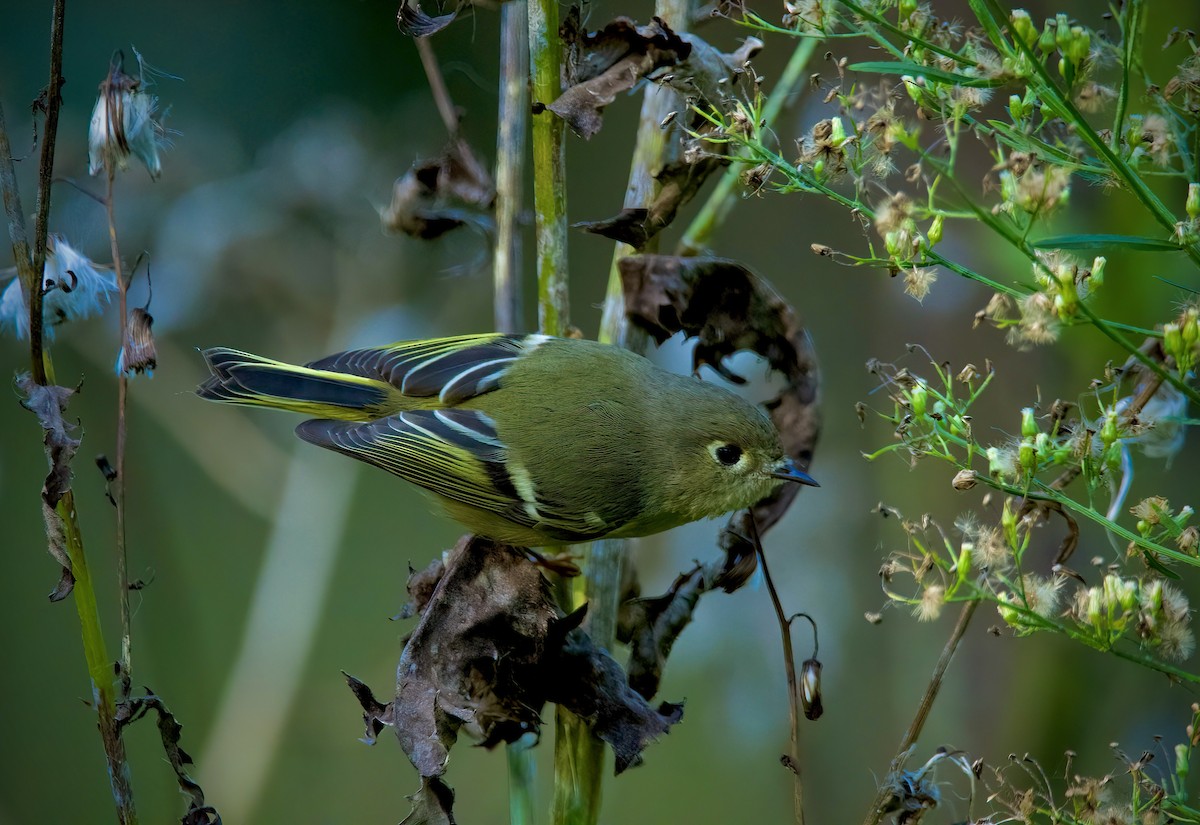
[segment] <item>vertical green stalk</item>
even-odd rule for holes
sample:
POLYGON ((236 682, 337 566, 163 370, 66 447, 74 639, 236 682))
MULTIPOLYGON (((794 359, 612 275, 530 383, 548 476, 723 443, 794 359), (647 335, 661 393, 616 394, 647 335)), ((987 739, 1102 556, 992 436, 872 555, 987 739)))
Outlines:
MULTIPOLYGON (((708 247, 711 238, 724 222, 735 202, 733 196, 740 183, 743 165, 735 161, 728 166, 699 213, 694 218, 677 246, 676 253, 683 256, 695 256, 708 247)), ((805 70, 820 41, 816 38, 802 38, 797 44, 777 83, 772 90, 762 109, 760 131, 770 130, 781 111, 799 87, 805 70)))
MULTIPOLYGON (((564 123, 545 108, 561 94, 561 44, 558 38, 558 0, 530 0, 528 12, 531 84, 533 97, 532 143, 538 296, 539 331, 552 335, 565 335, 569 322, 564 123)), ((558 706, 556 710, 555 756, 554 761, 555 787, 551 820, 557 825, 595 823, 599 808, 600 771, 591 766, 591 760, 579 761, 580 747, 590 754, 591 735, 576 716, 558 706)), ((577 594, 571 593, 571 602, 577 601, 577 594)))
POLYGON ((1138 58, 1137 47, 1140 42, 1142 23, 1141 11, 1143 6, 1140 0, 1130 0, 1125 6, 1121 20, 1122 40, 1122 52, 1121 63, 1122 79, 1118 91, 1118 96, 1111 133, 1112 148, 1114 152, 1119 152, 1123 127, 1128 105, 1133 64, 1138 58))
MULTIPOLYGON (((555 825, 593 825, 598 821, 606 753, 603 744, 574 716, 560 709, 556 720, 555 791, 552 819, 555 825)), ((614 642, 623 559, 629 548, 626 540, 605 540, 583 547, 583 576, 574 583, 575 604, 588 601, 587 631, 597 645, 610 648, 614 642)), ((666 88, 651 85, 646 88, 625 202, 625 206, 644 206, 654 197, 656 185, 653 174, 666 162, 668 151, 667 136, 659 125, 671 109, 681 105, 676 95, 666 88)), ((644 334, 626 324, 618 261, 635 250, 619 243, 614 251, 601 324, 600 341, 643 351, 647 341, 644 334)), ((677 31, 687 30, 690 12, 690 0, 659 0, 655 12, 677 31)))
MULTIPOLYGON (((497 236, 494 254, 494 321, 497 332, 516 333, 522 325, 521 254, 519 218, 522 204, 522 174, 529 116, 528 87, 529 77, 528 0, 511 0, 501 6, 500 83, 496 172, 496 192, 497 236)), ((509 745, 506 752, 509 780, 509 825, 533 825, 535 804, 534 785, 536 764, 529 743, 522 740, 509 745)))
POLYGON ((544 108, 561 94, 561 44, 558 38, 559 22, 557 0, 532 0, 528 10, 531 83, 535 111, 532 126, 539 329, 546 335, 563 335, 569 324, 564 126, 563 121, 544 108))
POLYGON ((522 202, 522 174, 529 115, 528 90, 528 0, 511 0, 501 6, 500 89, 497 144, 496 187, 497 236, 494 254, 494 314, 496 331, 514 333, 522 327, 520 227, 518 223, 522 202))

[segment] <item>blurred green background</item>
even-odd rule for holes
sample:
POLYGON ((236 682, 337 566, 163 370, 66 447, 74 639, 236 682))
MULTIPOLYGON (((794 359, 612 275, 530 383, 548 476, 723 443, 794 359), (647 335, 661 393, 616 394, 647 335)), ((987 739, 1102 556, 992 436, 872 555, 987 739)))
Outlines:
MULTIPOLYGON (((466 229, 429 243, 381 234, 376 212, 413 159, 437 154, 445 139, 413 43, 395 31, 393 2, 348 3, 71 4, 66 25, 65 92, 56 173, 98 193, 102 185, 86 176, 86 123, 112 52, 135 47, 167 74, 156 86, 174 139, 158 183, 136 167, 119 179, 116 198, 124 257, 149 252, 160 369, 131 385, 129 468, 129 571, 151 583, 134 597, 133 683, 157 691, 180 718, 197 777, 227 823, 383 823, 401 820, 418 779, 392 737, 362 746, 359 710, 339 671, 345 669, 387 696, 407 623, 388 621, 402 606, 408 564, 421 568, 459 535, 413 488, 383 473, 297 442, 291 417, 204 405, 190 393, 203 371, 195 347, 229 345, 299 362, 357 345, 491 328, 488 241, 466 229)), ((892 437, 885 427, 860 427, 853 406, 874 388, 864 364, 871 356, 925 368, 904 346, 916 342, 958 366, 991 358, 1001 371, 977 419, 1002 438, 1019 427, 1019 407, 1080 394, 1118 350, 1091 328, 1069 329, 1059 347, 1017 353, 994 330, 970 324, 989 294, 945 273, 921 307, 881 272, 850 270, 808 252, 812 242, 859 252, 862 234, 847 213, 812 198, 767 196, 742 202, 714 246, 770 278, 806 319, 821 357, 826 427, 813 470, 823 487, 806 491, 766 543, 787 610, 805 610, 820 622, 826 715, 803 728, 802 761, 812 822, 854 821, 863 811, 914 708, 954 617, 925 626, 890 608, 878 627, 862 618, 885 605, 876 574, 886 552, 904 546, 897 524, 870 512, 881 500, 914 517, 928 510, 948 525, 983 494, 952 492, 946 468, 861 459, 892 437)), ((4 528, 0 615, 7 664, 0 694, 0 823, 108 822, 114 818, 73 605, 46 601, 59 572, 45 552, 38 496, 45 465, 38 427, 13 396, 0 407, 0 522, 4 528)), ((707 597, 673 653, 660 696, 687 702, 686 720, 646 753, 646 764, 608 783, 602 820, 611 823, 791 821, 790 779, 777 760, 787 748, 786 696, 776 622, 764 588, 753 586, 707 597)), ((1116 769, 1108 742, 1139 754, 1157 733, 1179 742, 1194 695, 1158 676, 1048 636, 1020 640, 985 633, 999 617, 981 612, 951 672, 917 753, 920 762, 942 743, 998 764, 1028 752, 1055 774, 1072 748, 1079 772, 1116 769)), ((118 643, 112 512, 91 458, 114 450, 116 318, 106 316, 61 330, 54 350, 60 384, 84 383, 70 409, 86 435, 75 468, 80 515, 114 654, 118 643)), ((35 203, 29 103, 45 83, 49 4, 9 1, 0 12, 0 95, 9 123, 27 212, 35 203)), ((494 153, 498 14, 481 8, 433 39, 468 138, 489 159, 494 153)), ((639 100, 627 97, 611 105, 598 137, 569 143, 571 219, 603 218, 620 209, 639 100)), ((1187 295, 1150 275, 1196 285, 1196 274, 1161 256, 1111 255, 1101 310, 1122 321, 1149 326, 1187 295)), ((504 756, 462 743, 453 752, 449 777, 463 823, 507 822, 504 756)), ((184 808, 150 722, 128 733, 135 791, 144 822, 173 822, 184 808)), ((695 558, 709 558, 718 524, 709 522, 643 541, 635 554, 645 593, 659 592, 695 558)), ((612 246, 598 236, 571 235, 573 322, 594 337, 612 246)), ((109 260, 103 209, 65 183, 57 184, 51 227, 99 262, 109 260)), ((1129 202, 1077 184, 1057 230, 1151 232, 1129 202)), ((1143 460, 1130 501, 1160 491, 1175 503, 1200 504, 1194 437, 1170 470, 1143 460)), ((945 252, 1002 281, 1027 277, 1027 265, 950 223, 945 252)), ((831 110, 806 91, 777 128, 783 147, 831 110)), ((1149 56, 1182 15, 1177 4, 1151 3, 1149 56)), ((773 83, 793 44, 770 38, 756 69, 773 83)), ((628 6, 592 5, 593 27, 618 11, 645 20, 652 8, 643 0, 628 6)), ((12 374, 26 363, 24 344, 0 338, 0 365, 12 374)), ((537 751, 543 802, 548 806, 552 723, 537 751)), ((1086 531, 1077 559, 1116 555, 1099 533, 1086 531)), ((967 816, 961 777, 947 795, 946 821, 967 816)), ((742 33, 717 22, 701 33, 727 49, 742 33)), ((686 370, 686 352, 673 344, 660 357, 686 370)), ((144 303, 147 281, 139 274, 130 301, 144 303)), ((532 288, 531 239, 526 230, 526 286, 532 288)), ((1054 526, 1045 530, 1045 561, 1059 539, 1054 526)), ((1096 5, 1068 7, 1098 25, 1096 5)), ((1182 211, 1183 191, 1163 190, 1169 205, 1182 211)))

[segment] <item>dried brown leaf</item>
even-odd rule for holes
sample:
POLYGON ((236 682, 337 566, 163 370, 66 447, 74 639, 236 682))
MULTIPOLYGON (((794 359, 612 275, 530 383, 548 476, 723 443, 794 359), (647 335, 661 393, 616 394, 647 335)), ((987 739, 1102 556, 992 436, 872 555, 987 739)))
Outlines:
POLYGON ((77 426, 67 423, 63 417, 69 400, 76 390, 59 386, 47 386, 38 384, 26 373, 17 377, 16 385, 23 398, 21 404, 36 415, 44 431, 43 441, 50 469, 42 487, 42 508, 46 531, 48 552, 62 567, 61 578, 49 596, 51 601, 63 600, 72 590, 75 582, 66 543, 66 526, 56 510, 58 504, 70 489, 73 474, 70 465, 81 442, 71 435, 77 426))
MULTIPOLYGON (((731 381, 743 382, 724 365, 724 358, 743 348, 762 355, 787 384, 781 393, 766 404, 788 453, 802 469, 809 467, 820 429, 817 361, 811 342, 792 309, 766 281, 735 261, 715 258, 698 258, 658 255, 638 255, 620 260, 627 316, 661 343, 679 330, 698 339, 693 358, 695 370, 706 364, 731 381)), ((719 542, 727 555, 725 572, 718 585, 729 591, 741 586, 755 568, 753 545, 749 540, 749 515, 740 512, 723 532, 719 542)), ((797 485, 788 484, 754 507, 754 516, 763 531, 779 520, 799 490, 797 485)))
POLYGON ((189 806, 181 821, 181 825, 221 825, 222 820, 215 808, 207 804, 203 789, 187 772, 186 766, 193 764, 193 760, 180 745, 182 726, 158 696, 146 687, 146 696, 120 703, 117 709, 117 723, 123 727, 139 719, 152 710, 156 713, 160 737, 168 763, 173 769, 181 793, 189 798, 189 806))
POLYGON ((659 186, 650 206, 642 208, 626 208, 613 217, 606 220, 576 223, 576 227, 629 245, 640 250, 647 242, 672 223, 679 209, 697 193, 710 174, 728 164, 726 158, 713 155, 703 155, 693 161, 683 160, 670 164, 656 175, 659 186))
MULTIPOLYGON (((703 144, 694 135, 711 132, 716 128, 707 120, 693 113, 686 128, 672 132, 673 147, 665 155, 672 159, 653 174, 657 183, 653 199, 645 207, 626 207, 610 219, 578 223, 576 227, 641 249, 650 240, 673 222, 679 209, 694 197, 710 175, 728 164, 728 159, 721 154, 726 144, 722 142, 714 143, 699 152, 696 147, 703 144)), ((734 53, 724 54, 693 34, 683 33, 678 37, 690 46, 689 56, 670 70, 660 81, 679 92, 689 102, 701 99, 724 109, 727 83, 743 72, 745 64, 762 46, 761 41, 751 37, 734 53)))
POLYGON ((665 702, 653 709, 644 697, 629 685, 624 671, 606 652, 596 647, 586 634, 576 628, 567 635, 565 644, 547 671, 549 686, 548 699, 566 708, 583 720, 595 735, 609 744, 614 752, 616 774, 641 763, 643 750, 683 717, 683 705, 665 702))
POLYGON ((545 108, 564 120, 576 134, 588 140, 602 127, 602 110, 622 93, 629 91, 644 77, 659 68, 679 63, 691 54, 691 46, 671 30, 664 21, 655 17, 647 26, 638 26, 629 18, 619 17, 597 32, 588 33, 581 28, 578 15, 572 14, 559 31, 567 49, 564 92, 545 108))
POLYGON ((472 225, 490 229, 491 222, 486 213, 491 208, 495 198, 494 184, 467 144, 460 140, 452 143, 437 157, 415 163, 411 169, 394 183, 391 203, 380 212, 384 231, 401 233, 424 239, 434 239, 463 225, 472 225))
POLYGON ((417 0, 403 0, 397 12, 397 26, 402 34, 414 37, 426 37, 439 31, 449 25, 457 17, 457 11, 435 17, 429 15, 422 10, 417 0))
POLYGON ((409 815, 399 825, 457 825, 452 813, 454 791, 438 777, 422 777, 422 786, 417 793, 409 798, 413 806, 409 815))
POLYGON ((646 699, 652 698, 657 691, 667 659, 676 640, 692 619, 693 613, 701 595, 709 589, 710 583, 706 578, 702 567, 698 566, 678 576, 667 592, 658 597, 630 599, 621 603, 617 637, 630 646, 630 656, 627 668, 629 685, 646 699))
POLYGON ((397 689, 391 716, 403 749, 423 777, 442 775, 449 750, 463 726, 486 745, 514 741, 527 731, 536 730, 544 695, 539 674, 550 629, 559 616, 541 572, 517 549, 470 536, 449 552, 444 571, 404 649, 398 669, 397 689))

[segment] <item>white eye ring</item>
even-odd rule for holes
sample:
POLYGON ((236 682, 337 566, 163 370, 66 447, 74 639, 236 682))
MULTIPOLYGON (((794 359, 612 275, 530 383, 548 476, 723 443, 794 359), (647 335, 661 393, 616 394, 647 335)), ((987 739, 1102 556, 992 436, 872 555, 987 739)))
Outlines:
POLYGON ((743 467, 748 459, 744 450, 735 443, 719 441, 711 443, 708 447, 710 454, 717 463, 724 467, 735 469, 743 467))

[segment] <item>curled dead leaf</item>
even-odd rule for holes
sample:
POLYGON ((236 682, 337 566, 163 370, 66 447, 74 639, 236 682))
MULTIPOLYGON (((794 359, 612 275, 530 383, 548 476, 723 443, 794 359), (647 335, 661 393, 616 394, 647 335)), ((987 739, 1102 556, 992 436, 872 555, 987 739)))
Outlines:
POLYGON ((371 745, 384 728, 393 727, 404 750, 426 783, 415 799, 412 823, 451 823, 449 788, 441 783, 451 748, 462 730, 486 747, 540 732, 540 709, 551 700, 579 715, 596 735, 613 746, 618 772, 640 761, 642 750, 681 717, 681 706, 666 704, 653 708, 629 686, 620 666, 579 628, 585 608, 563 617, 539 568, 526 551, 469 535, 428 569, 409 575, 410 613, 420 618, 406 641, 398 668, 394 700, 384 705, 360 679, 345 676, 364 713, 364 741, 371 745))
POLYGON ((422 10, 417 0, 402 0, 397 13, 397 25, 400 32, 405 35, 415 37, 426 37, 435 33, 449 25, 457 17, 457 11, 434 17, 429 15, 422 10))
POLYGON ((629 91, 644 77, 662 67, 678 64, 690 54, 691 46, 676 34, 660 18, 653 18, 650 24, 639 26, 625 16, 617 18, 598 31, 589 33, 582 28, 577 9, 565 21, 560 31, 567 51, 564 92, 545 108, 562 118, 578 136, 588 139, 601 129, 603 109, 614 101, 619 94, 629 91))
POLYGON ((43 441, 49 466, 42 490, 42 509, 46 532, 48 553, 61 565, 62 570, 59 582, 49 596, 51 601, 60 601, 71 593, 75 581, 67 548, 66 526, 56 509, 60 501, 69 493, 73 474, 70 466, 81 441, 71 436, 77 426, 66 421, 64 415, 69 400, 76 390, 64 387, 37 384, 27 372, 17 377, 16 386, 22 397, 22 405, 35 414, 44 431, 43 441))
POLYGON ((381 211, 380 216, 384 231, 404 234, 423 239, 434 239, 465 224, 490 229, 492 221, 487 214, 495 199, 495 189, 490 177, 467 145, 460 140, 452 143, 437 157, 415 163, 409 171, 394 183, 391 203, 381 211))
MULTIPOLYGON (((679 331, 698 339, 693 356, 695 370, 706 364, 731 381, 743 382, 724 365, 724 359, 742 348, 760 354, 787 382, 782 392, 765 404, 783 440, 784 448, 802 469, 809 468, 820 430, 818 361, 809 338, 794 311, 769 283, 735 261, 716 258, 699 258, 659 255, 637 255, 619 261, 628 318, 661 342, 679 331)), ((741 586, 756 567, 747 513, 736 514, 721 535, 720 544, 726 552, 726 568, 718 585, 729 591, 741 586)), ((763 532, 779 520, 800 489, 790 483, 754 507, 754 517, 763 532)))

